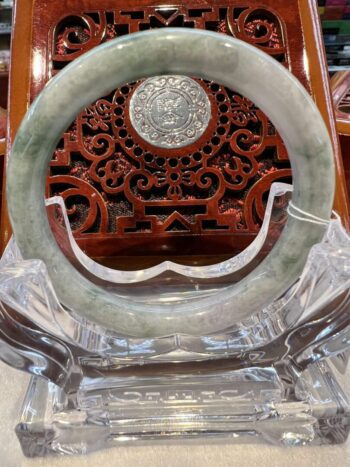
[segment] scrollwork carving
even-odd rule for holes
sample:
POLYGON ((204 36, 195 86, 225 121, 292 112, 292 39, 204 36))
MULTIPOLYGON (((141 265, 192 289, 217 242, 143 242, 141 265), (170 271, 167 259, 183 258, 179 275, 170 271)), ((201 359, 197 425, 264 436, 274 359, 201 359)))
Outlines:
POLYGON ((98 230, 102 233, 107 231, 107 211, 104 198, 90 183, 75 175, 71 176, 49 177, 49 183, 54 194, 62 196, 66 204, 67 209, 67 213, 72 223, 72 229, 77 233, 89 231, 94 225, 98 224, 98 230))
POLYGON ((228 29, 233 36, 250 43, 260 48, 271 55, 279 59, 279 61, 287 63, 286 49, 284 42, 284 34, 282 22, 278 18, 277 14, 270 9, 251 7, 247 7, 242 10, 235 7, 229 7, 226 19, 227 19, 228 29))
MULTIPOLYGON (((262 221, 266 194, 271 182, 290 175, 289 165, 283 144, 269 120, 252 102, 217 83, 197 80, 208 96, 212 110, 212 118, 206 131, 194 144, 173 150, 154 146, 143 139, 135 130, 130 120, 129 109, 130 100, 143 81, 129 83, 108 96, 104 96, 83 111, 65 135, 56 151, 48 187, 52 194, 61 194, 66 201, 73 230, 78 239, 83 234, 92 237, 102 233, 126 237, 153 232, 159 234, 178 234, 183 228, 171 229, 175 216, 187 233, 205 233, 218 227, 217 233, 257 232, 262 221)), ((209 29, 235 36, 261 48, 283 63, 288 64, 288 50, 282 23, 275 12, 268 8, 236 7, 176 7, 170 16, 155 6, 112 11, 83 12, 79 15, 62 18, 53 31, 53 73, 81 54, 100 43, 121 35, 157 27, 177 26, 209 29)))
POLYGON ((106 31, 107 27, 106 18, 104 12, 98 12, 92 16, 88 14, 72 15, 63 18, 57 25, 55 29, 52 59, 55 62, 68 62, 76 58, 83 53, 89 50, 102 42, 107 36, 106 31))

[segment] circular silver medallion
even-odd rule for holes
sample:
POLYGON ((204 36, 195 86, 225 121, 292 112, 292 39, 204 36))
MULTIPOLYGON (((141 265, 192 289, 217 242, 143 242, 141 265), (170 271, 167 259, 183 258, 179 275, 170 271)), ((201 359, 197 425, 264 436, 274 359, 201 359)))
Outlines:
POLYGON ((177 148, 186 146, 194 142, 203 134, 207 127, 211 116, 211 107, 209 99, 203 88, 194 80, 185 76, 167 76, 153 77, 145 80, 135 91, 130 101, 130 120, 137 133, 145 140, 155 146, 163 148, 177 148))

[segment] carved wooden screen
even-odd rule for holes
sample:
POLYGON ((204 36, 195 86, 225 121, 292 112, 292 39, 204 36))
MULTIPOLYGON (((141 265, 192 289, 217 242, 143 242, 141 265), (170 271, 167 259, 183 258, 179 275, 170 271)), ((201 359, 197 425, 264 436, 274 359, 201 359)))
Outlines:
MULTIPOLYGON (((153 147, 138 135, 131 124, 128 109, 131 97, 142 81, 129 83, 107 96, 103 96, 80 114, 64 135, 54 154, 48 184, 48 193, 63 195, 69 212, 71 224, 79 244, 92 256, 165 254, 212 254, 237 252, 249 244, 260 228, 270 184, 278 180, 290 180, 291 172, 285 148, 275 129, 264 114, 249 100, 217 83, 197 80, 209 97, 212 108, 212 118, 207 129, 197 142, 187 147, 167 150, 153 147)), ((207 29, 234 36, 260 48, 290 69, 311 93, 307 70, 298 2, 272 1, 213 1, 210 6, 197 0, 184 5, 158 2, 98 1, 60 1, 38 1, 34 3, 33 45, 31 99, 39 93, 46 81, 77 57, 101 43, 126 34, 161 27, 182 27, 207 29)))

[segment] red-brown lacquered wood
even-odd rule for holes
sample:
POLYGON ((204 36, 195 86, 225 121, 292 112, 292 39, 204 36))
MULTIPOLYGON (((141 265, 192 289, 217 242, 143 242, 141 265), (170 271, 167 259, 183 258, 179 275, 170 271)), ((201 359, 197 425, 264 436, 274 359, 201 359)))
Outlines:
POLYGON ((332 95, 335 111, 337 131, 340 135, 350 136, 350 71, 341 71, 333 75, 331 81, 332 95))
POLYGON ((4 108, 0 107, 0 140, 4 139, 6 138, 7 120, 7 112, 4 108))
POLYGON ((301 19, 303 27, 305 40, 305 48, 304 65, 308 72, 313 97, 327 124, 333 145, 335 156, 337 187, 336 188, 334 205, 335 209, 342 217, 344 225, 349 229, 349 199, 347 193, 342 155, 335 121, 333 101, 330 87, 328 69, 318 9, 318 2, 313 0, 299 0, 301 19))
MULTIPOLYGON (((29 84, 32 78, 31 60, 32 48, 33 46, 31 41, 32 35, 32 12, 33 2, 30 0, 15 0, 13 10, 14 31, 11 40, 11 51, 10 78, 8 102, 8 135, 6 147, 6 155, 8 156, 11 149, 11 145, 21 121, 27 111, 29 104, 29 84)), ((12 232, 8 215, 5 192, 6 180, 6 172, 3 177, 2 191, 1 210, 0 251, 2 252, 10 238, 12 232)))
MULTIPOLYGON (((165 151, 147 144, 134 132, 128 113, 128 102, 139 83, 130 83, 107 96, 103 96, 80 114, 63 136, 54 154, 48 181, 48 194, 60 194, 66 201, 76 240, 89 255, 97 257, 136 257, 153 256, 155 262, 165 256, 198 255, 208 262, 208 255, 231 255, 245 248, 257 234, 262 221, 267 194, 272 182, 290 180, 291 174, 287 155, 282 141, 264 114, 243 96, 224 88, 219 84, 199 81, 212 101, 213 117, 207 131, 194 145, 182 149, 165 151), (146 180, 150 188, 144 190, 138 180, 146 180)), ((117 2, 110 0, 93 1, 17 0, 10 88, 10 146, 19 123, 29 103, 40 91, 49 79, 76 57, 101 43, 118 36, 152 28, 173 26, 204 28, 232 35, 264 50, 291 70, 313 96, 324 117, 332 138, 337 166, 337 190, 335 207, 347 225, 349 218, 343 171, 330 96, 327 71, 316 5, 314 0, 217 1, 207 2, 193 0, 185 4, 146 0, 117 2)), ((2 245, 6 242, 9 233, 6 212, 3 212, 2 245)), ((58 214, 56 222, 62 222, 58 214)))

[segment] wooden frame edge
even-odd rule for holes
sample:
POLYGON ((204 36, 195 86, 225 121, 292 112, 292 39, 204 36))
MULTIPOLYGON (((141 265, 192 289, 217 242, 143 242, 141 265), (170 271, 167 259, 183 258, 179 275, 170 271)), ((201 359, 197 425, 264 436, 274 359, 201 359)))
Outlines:
POLYGON ((332 96, 330 87, 328 70, 320 20, 317 3, 315 0, 299 0, 299 5, 301 21, 305 37, 315 40, 306 40, 305 45, 309 62, 309 76, 313 93, 313 97, 327 125, 333 145, 335 157, 336 171, 336 190, 334 204, 334 209, 339 213, 346 228, 350 229, 350 219, 349 202, 345 182, 345 174, 342 159, 341 151, 335 121, 335 115, 332 96))
MULTIPOLYGON (((11 42, 11 57, 9 83, 11 83, 8 105, 8 138, 6 150, 6 163, 8 155, 11 149, 11 144, 22 119, 27 111, 28 105, 27 105, 30 88, 30 76, 31 52, 32 22, 27 19, 32 18, 33 0, 16 0, 14 4, 13 15, 13 24, 21 24, 21 29, 15 27, 11 42)), ((2 199, 1 213, 0 244, 0 253, 2 253, 8 242, 12 233, 7 208, 6 196, 4 195, 2 199)), ((4 170, 3 181, 3 187, 6 183, 6 170, 4 170)))

